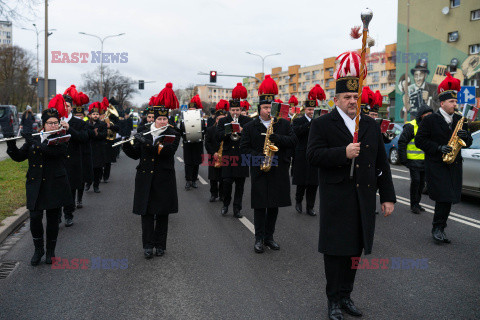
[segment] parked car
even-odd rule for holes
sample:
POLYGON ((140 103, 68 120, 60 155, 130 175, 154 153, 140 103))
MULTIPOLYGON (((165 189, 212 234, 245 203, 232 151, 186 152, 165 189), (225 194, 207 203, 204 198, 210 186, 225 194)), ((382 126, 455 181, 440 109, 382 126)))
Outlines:
POLYGON ((42 127, 42 125, 41 114, 36 114, 34 115, 35 121, 33 124, 33 131, 35 132, 39 132, 42 127))
POLYGON ((395 137, 390 143, 386 143, 385 146, 387 157, 390 163, 396 165, 400 164, 400 162, 398 150, 398 141, 401 134, 403 130, 403 126, 395 123, 393 131, 395 135, 395 137))
POLYGON ((19 118, 16 106, 12 105, 0 105, 0 138, 3 138, 5 133, 16 135, 18 134, 19 126, 19 118))
POLYGON ((462 156, 464 160, 463 165, 463 181, 462 192, 465 194, 471 195, 476 197, 480 197, 480 130, 472 134, 473 142, 471 146, 467 148, 461 150, 462 156))

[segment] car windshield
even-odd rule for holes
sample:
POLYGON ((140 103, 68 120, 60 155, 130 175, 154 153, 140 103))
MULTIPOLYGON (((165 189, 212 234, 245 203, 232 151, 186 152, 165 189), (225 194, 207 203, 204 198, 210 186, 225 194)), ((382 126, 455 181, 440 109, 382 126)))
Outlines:
POLYGON ((4 116, 6 113, 6 109, 2 107, 0 107, 0 118, 4 117, 4 116))

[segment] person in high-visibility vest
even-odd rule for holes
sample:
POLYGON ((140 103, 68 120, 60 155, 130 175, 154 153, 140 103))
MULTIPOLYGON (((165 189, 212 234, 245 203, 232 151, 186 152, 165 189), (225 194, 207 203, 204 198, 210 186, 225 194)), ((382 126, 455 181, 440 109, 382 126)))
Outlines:
POLYGON ((434 111, 427 105, 425 104, 420 107, 414 120, 408 122, 404 125, 402 133, 399 138, 398 143, 398 150, 401 164, 409 168, 411 180, 410 189, 410 205, 412 213, 419 214, 425 210, 420 204, 422 192, 425 182, 425 163, 424 165, 425 156, 424 152, 415 146, 415 139, 420 123, 424 117, 432 113, 434 111))

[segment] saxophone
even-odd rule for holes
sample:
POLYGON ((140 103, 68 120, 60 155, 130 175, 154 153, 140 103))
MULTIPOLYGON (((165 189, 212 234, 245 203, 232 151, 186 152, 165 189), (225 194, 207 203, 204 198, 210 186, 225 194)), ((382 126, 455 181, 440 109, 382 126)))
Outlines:
POLYGON ((216 168, 220 168, 222 163, 223 146, 223 144, 224 142, 222 141, 219 148, 217 152, 218 153, 218 157, 215 161, 214 167, 216 168))
POLYGON ((448 143, 448 147, 449 145, 452 149, 451 152, 442 156, 444 162, 448 164, 450 164, 454 162, 461 148, 466 146, 466 143, 461 139, 457 135, 459 130, 462 129, 463 125, 465 121, 465 117, 462 116, 462 117, 458 122, 452 135, 448 143))
POLYGON ((271 168, 273 156, 274 156, 277 151, 278 153, 279 148, 273 144, 270 140, 270 136, 273 132, 273 128, 274 120, 275 119, 271 118, 271 121, 266 133, 263 151, 264 157, 265 157, 261 165, 260 170, 264 171, 265 172, 269 172, 271 168))

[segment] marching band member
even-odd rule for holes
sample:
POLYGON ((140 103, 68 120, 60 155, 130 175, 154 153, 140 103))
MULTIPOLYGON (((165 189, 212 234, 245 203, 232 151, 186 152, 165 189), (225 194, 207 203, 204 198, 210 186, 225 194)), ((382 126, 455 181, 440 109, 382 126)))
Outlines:
POLYGON ((48 139, 60 137, 61 133, 48 134, 48 132, 60 129, 60 110, 63 117, 68 115, 63 97, 59 94, 50 101, 48 108, 42 112, 43 136, 33 136, 29 134, 24 134, 25 144, 18 150, 15 140, 7 141, 8 146, 7 153, 14 161, 19 162, 28 160, 29 166, 27 173, 26 188, 27 208, 30 212, 30 228, 35 248, 35 252, 31 260, 31 266, 37 266, 45 253, 44 245, 43 214, 46 210, 46 263, 51 265, 55 249, 59 227, 58 218, 61 214, 61 208, 74 204, 64 160, 67 154, 67 143, 63 142, 48 146, 48 139))
MULTIPOLYGON (((102 174, 103 182, 107 183, 110 176, 111 168, 111 164, 116 162, 117 155, 116 150, 112 145, 117 141, 117 135, 120 129, 119 125, 119 121, 118 112, 115 106, 105 97, 104 97, 101 103, 104 110, 106 110, 103 116, 103 120, 107 126, 107 136, 105 146, 105 162, 102 174)), ((111 99, 113 103, 117 103, 112 99, 111 99)))
POLYGON ((447 77, 442 81, 438 87, 438 91, 440 104, 440 109, 436 112, 424 118, 421 122, 415 140, 415 145, 425 153, 425 171, 429 197, 435 201, 435 206, 432 233, 433 238, 436 242, 451 243, 444 231, 447 225, 447 221, 452 205, 461 201, 462 178, 462 164, 463 160, 460 149, 463 146, 450 146, 449 142, 458 125, 459 129, 456 134, 465 144, 466 148, 470 147, 473 141, 466 122, 458 124, 464 118, 455 112, 457 105, 457 93, 461 90, 460 80, 452 77, 450 73, 447 73, 447 77), (453 147, 457 148, 458 153, 451 163, 448 163, 443 160, 443 156, 451 152, 453 147))
POLYGON ((235 218, 241 218, 242 201, 243 197, 245 180, 249 175, 249 170, 248 166, 242 164, 242 155, 240 151, 240 140, 243 128, 252 119, 246 116, 240 115, 241 107, 241 99, 246 99, 247 95, 247 89, 239 82, 236 87, 232 90, 232 98, 229 105, 229 114, 223 119, 219 123, 217 127, 217 139, 223 142, 223 157, 227 161, 222 165, 223 193, 223 206, 221 210, 222 215, 228 214, 228 208, 232 200, 232 195, 233 183, 235 183, 235 190, 233 202, 233 214, 235 218), (240 132, 225 134, 225 125, 230 123, 238 123, 240 132))
POLYGON ((292 184, 297 186, 296 191, 296 209, 298 213, 302 213, 302 201, 305 194, 306 194, 306 213, 311 216, 315 216, 316 214, 314 210, 315 200, 318 184, 318 168, 311 166, 306 159, 306 152, 309 133, 315 108, 318 104, 317 100, 325 100, 326 98, 325 94, 322 88, 317 83, 310 91, 308 95, 308 99, 305 103, 305 116, 295 118, 292 122, 292 127, 295 134, 298 139, 298 143, 295 149, 293 169, 293 175, 292 184))
POLYGON ((208 178, 210 182, 210 194, 211 192, 210 202, 215 202, 218 197, 223 202, 224 192, 222 174, 222 159, 220 158, 223 153, 224 144, 216 138, 216 134, 219 121, 225 117, 228 109, 228 102, 222 99, 217 103, 216 110, 214 113, 214 124, 209 127, 207 127, 205 137, 205 149, 209 155, 208 162, 208 178))
POLYGON ((355 52, 347 52, 336 58, 341 62, 334 74, 336 81, 336 92, 334 100, 336 107, 333 111, 312 121, 307 148, 307 160, 310 164, 319 168, 320 219, 319 252, 324 254, 325 273, 327 281, 326 292, 328 299, 328 311, 330 319, 343 319, 340 307, 356 317, 363 315, 355 306, 350 297, 354 284, 356 269, 352 268, 352 257, 359 257, 363 250, 366 255, 371 253, 374 235, 376 198, 376 186, 379 186, 380 200, 385 217, 392 213, 396 199, 389 165, 379 127, 373 119, 364 115, 360 116, 359 143, 352 143, 355 130, 360 70, 360 55, 355 52), (353 177, 350 176, 352 161, 354 161, 353 177))
POLYGON ((85 122, 85 126, 87 133, 88 138, 85 142, 81 144, 82 160, 82 182, 80 186, 76 191, 77 195, 77 199, 76 208, 79 209, 83 208, 82 198, 83 200, 84 187, 85 183, 92 183, 93 179, 93 168, 91 150, 90 136, 91 136, 90 128, 84 119, 85 111, 85 107, 89 101, 89 97, 80 91, 78 101, 82 105, 74 107, 73 113, 75 117, 85 122))
POLYGON ((135 187, 133 213, 141 215, 142 225, 142 239, 145 259, 153 258, 153 248, 156 248, 155 256, 164 256, 166 246, 169 214, 178 212, 178 203, 174 162, 174 155, 179 145, 180 137, 172 126, 168 124, 168 110, 178 108, 178 101, 172 89, 172 84, 168 83, 166 87, 159 94, 155 104, 152 108, 155 120, 149 127, 147 132, 152 130, 161 129, 145 135, 137 133, 133 144, 127 142, 123 144, 123 149, 126 155, 135 160, 140 159, 135 179, 135 187), (168 137, 173 137, 170 143, 166 143, 168 137))
MULTIPOLYGON (((82 158, 82 145, 88 141, 88 135, 87 126, 83 119, 83 108, 77 108, 77 106, 81 106, 84 98, 78 93, 74 85, 71 85, 64 93, 64 97, 66 104, 68 113, 68 117, 61 121, 60 125, 64 127, 71 136, 67 146, 67 152, 65 162, 69 182, 73 199, 73 204, 63 207, 63 211, 65 219, 65 226, 69 227, 73 225, 73 213, 75 210, 75 202, 76 190, 84 187, 82 158), (75 116, 72 114, 79 114, 82 113, 82 117, 75 116)), ((61 221, 61 215, 58 220, 61 221)))
MULTIPOLYGON (((106 106, 102 106, 101 102, 95 102, 89 105, 89 113, 90 119, 88 122, 92 153, 93 179, 93 187, 95 193, 100 193, 99 186, 103 172, 103 168, 106 161, 106 146, 105 148, 107 133, 107 124, 103 121, 100 120, 100 116, 104 114, 106 106)), ((86 184, 85 191, 90 190, 90 184, 86 184)))
MULTIPOLYGON (((186 134, 185 126, 183 120, 180 126, 180 130, 183 136, 183 150, 185 170, 185 177, 186 181, 185 190, 189 191, 192 187, 194 188, 198 188, 198 183, 197 185, 199 167, 202 162, 203 146, 203 141, 193 142, 188 142, 186 134)), ((200 98, 197 94, 191 100, 188 107, 188 110, 195 110, 203 108, 200 98)), ((201 122, 202 138, 204 134, 205 125, 203 119, 201 122)))
MULTIPOLYGON (((154 120, 154 114, 153 110, 150 105, 149 107, 145 108, 143 112, 143 113, 145 116, 144 120, 143 120, 137 128, 137 133, 142 132, 144 131, 147 124, 151 124, 154 120)), ((151 100, 152 102, 149 103, 153 103, 153 101, 151 100)), ((154 98, 153 96, 151 99, 154 98)))
POLYGON ((379 90, 376 90, 374 94, 370 109, 368 114, 371 118, 376 119, 378 118, 378 113, 379 109, 382 105, 383 98, 379 90))
POLYGON ((258 91, 259 97, 259 117, 244 126, 240 146, 241 153, 246 157, 250 157, 251 189, 251 206, 254 210, 255 241, 254 250, 258 253, 264 253, 264 245, 273 250, 279 250, 280 247, 273 237, 279 207, 291 206, 289 169, 290 163, 286 155, 288 148, 294 148, 297 140, 289 121, 284 119, 271 117, 271 104, 274 100, 274 96, 278 93, 277 83, 267 74, 258 91), (269 142, 279 148, 272 158, 270 167, 265 161, 264 152, 265 141, 268 137, 269 142))
POLYGON ((373 105, 375 94, 369 87, 370 86, 365 86, 362 88, 361 103, 361 108, 362 114, 367 115, 371 114, 370 113, 370 106, 373 105))

